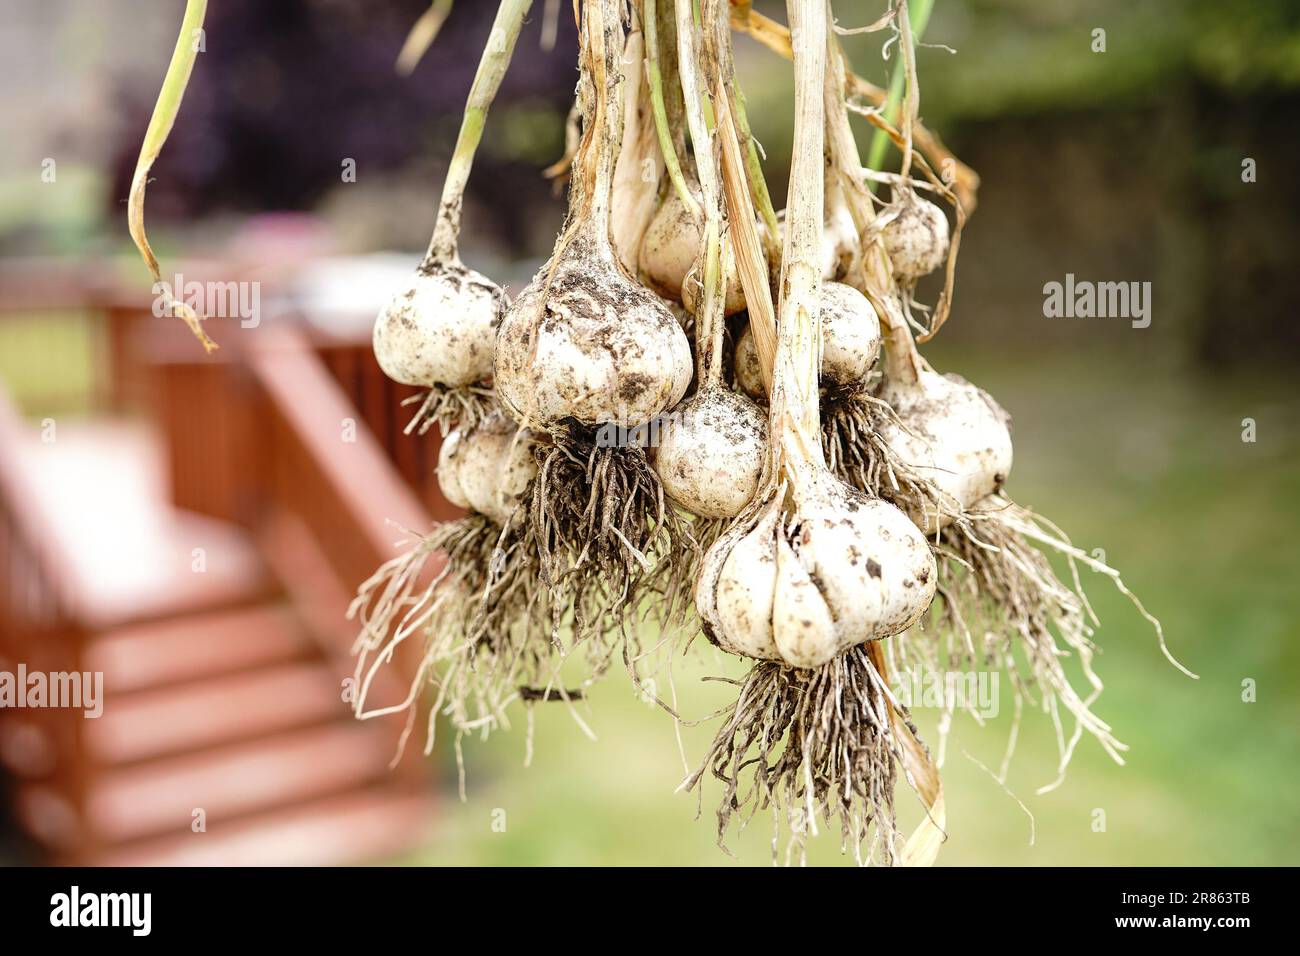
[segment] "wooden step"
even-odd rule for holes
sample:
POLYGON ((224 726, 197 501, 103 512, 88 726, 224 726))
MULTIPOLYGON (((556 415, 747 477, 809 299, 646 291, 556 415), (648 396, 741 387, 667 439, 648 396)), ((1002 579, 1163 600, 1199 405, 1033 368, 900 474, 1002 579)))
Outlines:
POLYGON ((349 707, 343 700, 339 676, 322 663, 292 663, 203 681, 111 696, 100 718, 87 722, 85 734, 89 757, 99 764, 116 764, 146 760, 183 752, 203 749, 351 716, 349 707))
POLYGON ((229 823, 212 825, 204 832, 138 841, 106 852, 86 862, 95 865, 120 866, 320 866, 382 861, 418 846, 430 833, 435 803, 429 793, 418 789, 380 785, 278 810, 229 823))
POLYGON ((42 429, 31 423, 20 424, 13 449, 6 449, 20 467, 31 496, 25 502, 35 534, 45 542, 71 602, 70 613, 88 630, 102 630, 128 623, 259 600, 269 595, 272 583, 249 534, 237 526, 172 507, 166 483, 165 454, 156 431, 142 422, 91 417, 57 422, 56 440, 45 440, 42 429))
POLYGON ((86 825, 100 843, 111 844, 152 835, 189 832, 197 810, 203 810, 209 828, 244 815, 319 797, 385 778, 394 751, 388 729, 351 720, 195 754, 189 754, 106 772, 91 782, 86 804, 86 825))
POLYGON ((302 659, 315 654, 315 646, 292 609, 282 605, 264 605, 179 618, 155 623, 118 628, 93 639, 87 651, 85 669, 105 672, 105 695, 110 701, 122 694, 302 659))

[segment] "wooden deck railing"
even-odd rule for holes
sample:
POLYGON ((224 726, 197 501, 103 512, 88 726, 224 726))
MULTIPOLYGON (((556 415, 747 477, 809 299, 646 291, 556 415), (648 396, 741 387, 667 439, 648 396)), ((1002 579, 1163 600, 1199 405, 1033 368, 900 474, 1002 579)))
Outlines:
POLYGON ((329 374, 301 332, 288 325, 267 329, 248 352, 248 368, 267 404, 268 494, 277 505, 299 516, 311 530, 340 579, 355 584, 368 577, 377 565, 394 554, 393 542, 401 535, 394 525, 418 531, 426 530, 430 520, 428 510, 395 470, 386 451, 361 420, 357 422, 358 410, 329 374))

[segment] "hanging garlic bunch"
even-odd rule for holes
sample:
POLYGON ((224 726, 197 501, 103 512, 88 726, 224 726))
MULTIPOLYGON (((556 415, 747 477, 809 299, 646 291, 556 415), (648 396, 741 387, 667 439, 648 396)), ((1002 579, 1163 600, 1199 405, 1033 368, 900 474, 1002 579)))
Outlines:
MULTIPOLYGON (((993 661, 1018 673, 1013 685, 1073 714, 1078 730, 1061 748, 1062 773, 1080 733, 1089 732, 1116 758, 1124 747, 1090 708, 1101 686, 1090 666, 1095 622, 1079 589, 1060 584, 1040 546, 1110 576, 1129 595, 1116 574, 1003 494, 1013 458, 1008 416, 988 394, 956 375, 940 375, 916 351, 947 318, 961 209, 951 238, 943 211, 916 195, 919 188, 956 198, 922 160, 928 186, 910 178, 917 93, 906 0, 895 0, 892 13, 908 81, 900 174, 863 171, 847 122, 845 70, 826 0, 790 0, 791 20, 810 42, 795 50, 797 118, 788 210, 783 220, 771 210, 742 110, 733 96, 727 3, 703 0, 697 27, 691 0, 674 0, 673 17, 659 17, 654 0, 639 3, 647 83, 626 87, 617 52, 638 69, 642 37, 623 34, 619 0, 590 0, 582 10, 581 138, 574 155, 569 221, 549 262, 505 313, 495 343, 494 384, 510 420, 488 413, 449 436, 438 470, 447 497, 476 511, 462 533, 443 537, 455 583, 413 602, 390 572, 377 606, 411 607, 398 636, 455 609, 506 607, 494 625, 442 623, 422 676, 470 638, 511 668, 441 669, 439 704, 457 727, 504 719, 504 702, 572 696, 556 686, 561 625, 571 627, 570 647, 597 635, 633 639, 632 608, 674 608, 679 590, 691 585, 701 627, 718 648, 756 661, 691 787, 709 770, 724 783, 719 836, 745 801, 785 807, 794 848, 802 846, 811 813, 837 820, 843 840, 863 861, 928 862, 937 851, 945 814, 936 768, 889 689, 886 655, 913 672, 993 661), (894 822, 892 796, 900 767, 929 810, 924 824, 906 841, 894 822), (949 280, 927 329, 913 317, 915 283, 947 259, 949 280), (666 123, 659 34, 673 41, 682 123, 666 123), (652 118, 668 181, 633 181, 626 172, 646 157, 652 118), (726 316, 742 307, 750 316, 730 359, 738 392, 725 384, 726 316), (679 316, 633 275, 637 269, 650 287, 684 304, 696 346, 694 360, 679 316), (1064 650, 1077 655, 1091 690, 1077 693, 1060 664, 1064 650), (483 527, 501 529, 490 552, 463 547, 483 527), (657 427, 657 447, 607 438, 657 427), (878 210, 866 182, 889 182, 894 198, 878 210), (695 157, 688 172, 678 159, 687 128, 695 157), (710 132, 700 100, 709 94, 717 127, 710 132), (463 706, 471 696, 480 702, 476 719, 463 706), (648 198, 663 193, 653 217, 648 198)), ((617 645, 595 640, 590 663, 599 675, 617 645)), ((366 645, 375 662, 392 655, 392 646, 366 645)), ((639 655, 623 649, 635 679, 639 655)))
MULTIPOLYGON (((1124 747, 1092 709, 1102 686, 1091 666, 1097 622, 1078 583, 1080 566, 1107 576, 1164 635, 1116 572, 1005 494, 1013 457, 1008 414, 980 387, 937 371, 918 352, 949 318, 960 237, 978 179, 921 127, 915 49, 907 0, 896 0, 870 30, 894 30, 906 88, 901 118, 890 119, 885 93, 847 71, 829 0, 788 0, 789 30, 739 0, 697 0, 667 0, 586 0, 580 5, 579 87, 562 168, 570 168, 569 217, 548 262, 511 306, 499 286, 461 262, 458 245, 464 189, 486 118, 531 2, 502 0, 465 109, 429 250, 413 278, 375 321, 374 356, 390 378, 426 389, 407 431, 442 425, 438 478, 445 498, 469 513, 419 536, 361 586, 349 614, 358 620, 356 713, 362 718, 404 710, 414 722, 421 692, 430 691, 428 747, 440 716, 460 735, 504 726, 512 701, 573 700, 557 676, 569 652, 583 646, 593 681, 619 650, 636 679, 642 610, 677 624, 688 594, 703 632, 722 650, 754 660, 698 772, 721 780, 720 840, 735 813, 783 809, 795 851, 822 821, 838 821, 842 842, 862 861, 929 863, 943 840, 944 802, 936 766, 889 687, 892 665, 909 672, 999 666, 1011 674, 1018 714, 1027 697, 1056 723, 1061 775, 1084 732, 1118 760, 1124 747), (733 68, 732 26, 795 61, 794 152, 785 218, 774 210, 733 68), (848 114, 860 112, 902 152, 898 172, 863 169, 848 114), (424 645, 406 698, 376 705, 374 681, 410 642, 424 645), (905 840, 893 816, 893 792, 902 778, 925 805, 924 822, 905 840), (918 281, 946 263, 943 288, 932 310, 913 300, 918 281), (744 309, 749 322, 730 352, 726 318, 744 309), (1076 690, 1061 660, 1075 657, 1087 686, 1076 690), (1059 580, 1050 553, 1070 564, 1072 584, 1059 580), (921 193, 952 204, 953 228, 944 210, 921 193), (954 161, 952 185, 934 171, 954 161), (682 164, 688 130, 694 163, 682 164), (635 435, 660 435, 651 450, 635 435), (870 190, 889 185, 887 204, 870 190)), ((156 275, 140 219, 145 175, 164 134, 151 128, 133 198, 132 232, 156 275)), ((179 46, 155 119, 169 125, 190 63, 179 46)))
MULTIPOLYGON (((757 761, 750 798, 759 806, 769 801, 786 806, 793 839, 800 842, 807 811, 816 806, 826 818, 838 817, 844 839, 859 852, 873 818, 883 836, 878 856, 891 861, 899 850, 892 812, 892 785, 896 759, 935 782, 929 801, 937 800, 937 777, 901 738, 916 744, 894 704, 883 696, 883 664, 863 647, 908 629, 927 611, 935 592, 936 564, 922 532, 895 506, 848 487, 828 471, 821 451, 818 407, 822 352, 820 318, 827 311, 822 293, 823 121, 822 87, 830 13, 823 0, 791 0, 791 20, 806 41, 795 51, 796 121, 776 329, 764 328, 771 316, 770 291, 756 268, 742 272, 761 364, 770 367, 769 454, 761 485, 753 503, 707 552, 696 588, 696 605, 707 635, 724 650, 758 660, 705 763, 686 784, 694 785, 709 765, 727 788, 719 815, 721 839, 735 805, 742 768, 757 761), (820 715, 808 723, 793 716, 805 712, 820 715)), ((729 147, 731 105, 726 92, 726 73, 718 73, 714 106, 734 182, 737 150, 729 147)), ((726 30, 716 1, 702 6, 705 29, 726 30)), ((743 196, 729 188, 733 220, 748 224, 743 196)))

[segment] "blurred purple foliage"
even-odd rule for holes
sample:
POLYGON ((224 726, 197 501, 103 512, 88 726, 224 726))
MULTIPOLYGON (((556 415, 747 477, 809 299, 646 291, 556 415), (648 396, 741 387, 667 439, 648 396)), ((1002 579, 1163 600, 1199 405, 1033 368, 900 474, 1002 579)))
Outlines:
MULTIPOLYGON (((437 39, 410 77, 398 76, 393 63, 410 28, 428 7, 427 0, 226 0, 209 8, 205 50, 196 65, 180 115, 162 156, 168 171, 150 184, 150 213, 161 219, 191 217, 226 210, 308 209, 340 181, 341 162, 349 156, 367 176, 420 163, 443 163, 450 154, 459 117, 495 12, 495 4, 474 0, 457 2, 437 39)), ((571 102, 576 78, 573 51, 577 40, 569 6, 562 3, 555 50, 540 49, 543 3, 538 2, 525 28, 497 101, 498 110, 520 101, 555 114, 557 130, 571 102)), ((550 190, 533 165, 523 176, 499 176, 514 163, 483 153, 472 188, 490 189, 495 204, 508 204, 511 189, 533 196, 550 190)), ((152 102, 135 90, 126 105, 132 119, 128 133, 114 149, 112 196, 125 196, 152 102)))

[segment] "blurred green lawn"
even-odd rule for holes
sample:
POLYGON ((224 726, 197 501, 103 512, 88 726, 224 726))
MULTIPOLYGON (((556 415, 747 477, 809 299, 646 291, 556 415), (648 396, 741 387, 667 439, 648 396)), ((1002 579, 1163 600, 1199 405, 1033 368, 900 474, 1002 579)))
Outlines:
MULTIPOLYGON (((1089 574, 1084 583, 1103 625, 1097 667, 1107 687, 1096 709, 1130 748, 1120 768, 1091 739, 1082 740, 1063 786, 1039 798, 1034 790, 1055 778, 1056 745, 1048 720, 1027 712, 1008 782, 1036 819, 1033 846, 1028 817, 969 756, 997 768, 1012 713, 1004 681, 1002 714, 983 728, 957 717, 944 769, 949 838, 939 860, 948 864, 1300 864, 1300 804, 1292 796, 1300 778, 1300 624, 1296 547, 1300 534, 1300 421, 1294 386, 1283 377, 1253 376, 1232 380, 1154 369, 1110 353, 1012 362, 942 355, 935 364, 960 371, 991 390, 1014 415, 1018 459, 1009 492, 1062 525, 1081 548, 1100 548, 1165 627, 1172 650, 1201 680, 1188 680, 1162 657, 1152 630, 1102 576, 1089 574), (1258 442, 1242 443, 1242 421, 1257 419, 1258 442), (1242 702, 1244 679, 1257 683, 1257 702, 1242 702)), ((588 741, 562 706, 537 708, 534 765, 523 767, 523 717, 510 733, 465 742, 468 800, 457 800, 452 749, 441 748, 447 795, 435 841, 401 861, 416 864, 729 864, 715 844, 716 784, 708 784, 699 820, 694 795, 673 793, 684 772, 670 720, 641 700, 620 669, 596 688, 583 714, 600 739, 588 741)), ((741 672, 701 641, 675 671, 684 714, 702 716, 727 699, 727 685, 699 683, 700 675, 741 672)), ((728 845, 743 863, 770 863, 770 818, 762 816, 728 845)), ((847 863, 833 835, 814 840, 809 862, 847 863)), ((711 738, 712 726, 682 732, 688 756, 698 761, 711 738)), ((918 817, 915 797, 900 789, 899 805, 909 821, 918 817)), ((920 723, 933 741, 933 715, 920 711, 920 723)))

